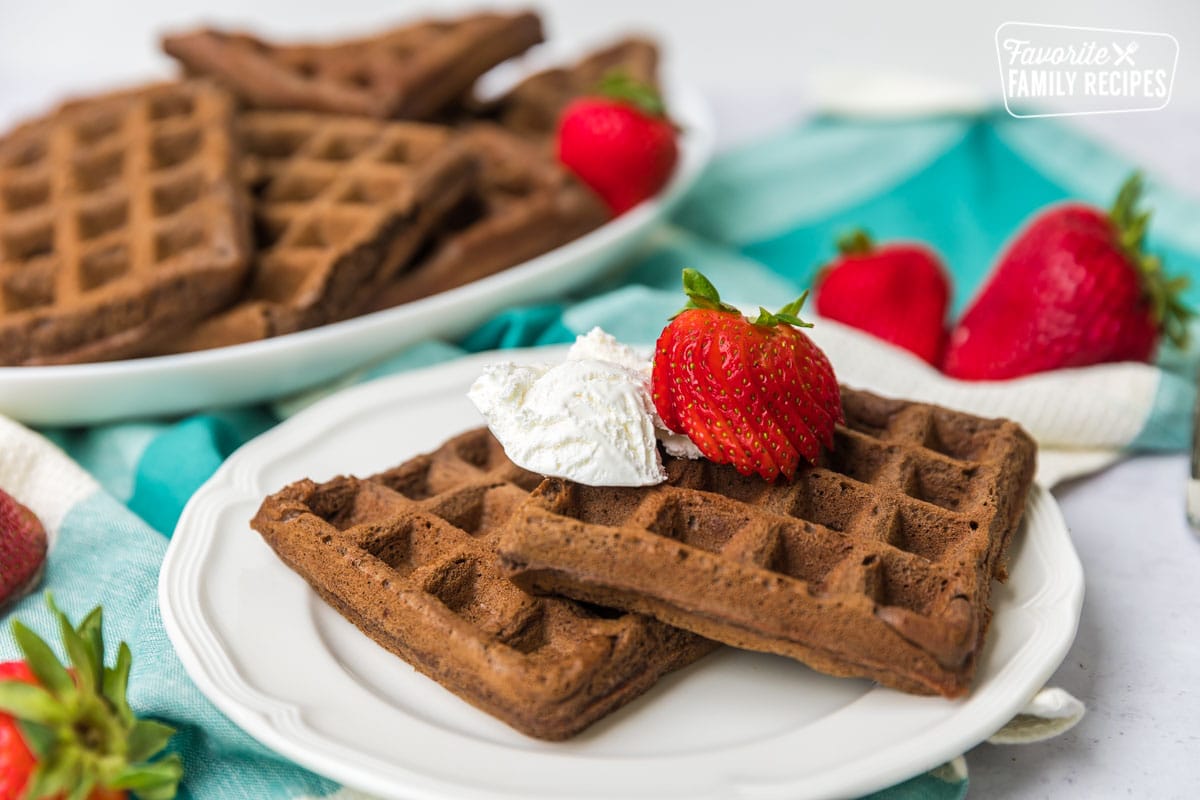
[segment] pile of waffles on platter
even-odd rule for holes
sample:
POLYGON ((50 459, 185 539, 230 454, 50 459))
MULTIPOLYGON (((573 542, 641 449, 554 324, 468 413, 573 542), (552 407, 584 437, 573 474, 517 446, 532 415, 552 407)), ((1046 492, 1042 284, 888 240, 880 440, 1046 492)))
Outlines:
POLYGON ((68 364, 187 352, 265 339, 405 303, 486 277, 573 240, 610 219, 605 205, 556 161, 551 141, 559 111, 614 69, 656 86, 658 54, 653 41, 626 38, 568 65, 529 76, 501 96, 481 101, 475 87, 482 74, 543 41, 540 17, 527 13, 485 13, 414 23, 362 39, 322 44, 275 44, 242 34, 203 30, 165 37, 162 47, 183 66, 181 79, 70 101, 0 137, 0 366, 68 364))

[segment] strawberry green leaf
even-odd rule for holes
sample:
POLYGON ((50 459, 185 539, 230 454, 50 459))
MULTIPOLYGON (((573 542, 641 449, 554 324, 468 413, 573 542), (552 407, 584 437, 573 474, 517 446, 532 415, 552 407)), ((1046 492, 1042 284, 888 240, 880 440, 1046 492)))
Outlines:
POLYGON ((54 729, 46 725, 25 720, 18 720, 17 725, 26 744, 31 752, 36 756, 38 761, 42 761, 48 756, 57 740, 54 729))
POLYGON ((127 644, 123 642, 119 645, 117 661, 114 667, 105 669, 103 681, 103 694, 117 713, 124 725, 133 725, 135 717, 127 701, 127 689, 132 658, 130 650, 127 644))
POLYGON ((797 299, 786 305, 778 312, 772 313, 760 306, 760 314, 753 324, 761 326, 776 326, 780 324, 787 324, 795 327, 812 328, 814 324, 806 322, 799 318, 798 313, 808 295, 807 289, 797 299))
POLYGON ((68 654, 71 664, 75 671, 76 685, 84 697, 93 696, 98 693, 99 677, 97 666, 93 659, 93 651, 66 617, 59 612, 61 633, 63 644, 68 654))
POLYGON ((46 725, 52 725, 66 721, 68 717, 66 710, 47 690, 41 687, 16 681, 0 681, 0 712, 7 713, 16 718, 46 725))
POLYGON ((1185 276, 1168 277, 1159 258, 1144 251, 1145 238, 1151 215, 1149 211, 1139 211, 1137 207, 1141 198, 1144 178, 1136 171, 1126 181, 1119 190, 1108 217, 1115 231, 1117 242, 1131 265, 1139 271, 1144 295, 1153 318, 1162 333, 1178 347, 1185 347, 1188 339, 1188 321, 1196 316, 1196 312, 1184 303, 1181 296, 1189 284, 1185 276))
POLYGON ((104 662, 104 648, 102 630, 102 608, 97 605, 84 619, 79 625, 77 629, 82 639, 88 647, 91 662, 102 670, 104 662))
POLYGON ((127 745, 127 757, 129 761, 136 762, 145 761, 165 748, 168 742, 175 732, 174 728, 153 720, 139 720, 133 726, 129 733, 127 745))
POLYGON ((49 646, 43 639, 19 621, 14 620, 12 624, 13 636, 27 664, 39 683, 53 694, 60 697, 74 690, 74 684, 69 673, 49 646))
POLYGON ((786 323, 794 327, 809 328, 813 328, 815 324, 804 321, 797 316, 789 314, 778 313, 774 315, 777 322, 786 323))
POLYGON ((864 255, 871 252, 874 248, 874 244, 866 229, 856 228, 838 237, 836 243, 838 251, 843 255, 864 255))
POLYGON ((69 785, 66 781, 66 777, 60 773, 51 771, 48 762, 42 761, 30 776, 27 782, 25 792, 25 798, 40 798, 53 797, 60 794, 67 789, 69 785))
POLYGON ((685 293, 690 299, 683 309, 703 309, 739 313, 737 308, 721 301, 719 293, 713 284, 702 274, 696 270, 687 267, 682 274, 682 280, 685 293))
POLYGON ((76 750, 59 748, 46 759, 39 763, 37 768, 31 776, 26 788, 26 798, 58 798, 80 783, 82 777, 78 754, 76 750))
POLYGON ((709 307, 718 307, 721 303, 719 292, 711 282, 701 273, 691 268, 683 269, 682 278, 685 293, 693 302, 705 304, 709 307))
POLYGON ((1143 187, 1143 178, 1140 172, 1135 171, 1126 180, 1119 190, 1110 213, 1110 217, 1119 228, 1127 228, 1133 216, 1135 207, 1139 201, 1143 187))
POLYGON ((140 800, 169 800, 175 796, 183 771, 182 762, 177 754, 172 753, 151 764, 141 764, 128 767, 115 777, 110 783, 111 788, 132 790, 140 800))
POLYGON ((79 780, 73 787, 67 800, 86 800, 95 787, 95 780, 84 771, 79 780))
POLYGON ((75 685, 85 697, 98 693, 100 676, 100 665, 95 659, 95 655, 90 644, 86 642, 67 616, 57 605, 51 593, 47 591, 45 597, 49 608, 58 621, 61 639, 75 673, 75 685))
MULTIPOLYGON (((798 317, 800 311, 807 299, 809 294, 809 290, 805 290, 800 296, 790 303, 781 308, 776 317, 789 316, 794 318, 798 317)), ((808 323, 799 323, 807 327, 813 327, 808 323)))
POLYGON ((649 116, 658 117, 665 117, 665 108, 661 96, 654 87, 636 80, 622 70, 611 70, 603 77, 599 86, 600 95, 629 104, 649 116))

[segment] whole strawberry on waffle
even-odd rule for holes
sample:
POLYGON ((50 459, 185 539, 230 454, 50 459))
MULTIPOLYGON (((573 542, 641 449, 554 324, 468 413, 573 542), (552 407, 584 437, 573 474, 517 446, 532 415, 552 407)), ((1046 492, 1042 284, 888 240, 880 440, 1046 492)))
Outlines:
POLYGON ((708 460, 731 464, 743 475, 757 474, 768 480, 793 476, 802 457, 809 462, 817 461, 821 446, 832 447, 834 426, 844 420, 837 381, 826 355, 799 329, 812 326, 797 316, 808 292, 774 314, 762 308, 754 321, 721 300, 717 289, 699 272, 689 269, 683 271, 684 290, 689 299, 686 308, 673 318, 657 340, 652 379, 654 405, 668 429, 688 435, 708 460))

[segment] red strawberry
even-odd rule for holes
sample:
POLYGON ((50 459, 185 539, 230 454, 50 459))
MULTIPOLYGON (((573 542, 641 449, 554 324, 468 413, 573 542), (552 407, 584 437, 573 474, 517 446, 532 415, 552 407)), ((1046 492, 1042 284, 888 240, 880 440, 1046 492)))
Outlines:
POLYGON ((175 796, 183 768, 178 755, 172 754, 152 762, 147 760, 163 749, 174 732, 172 728, 154 721, 136 719, 125 698, 131 663, 130 649, 122 642, 114 667, 104 666, 101 608, 94 609, 77 628, 46 598, 60 625, 65 650, 71 655, 71 669, 63 666, 43 639, 15 620, 11 632, 24 656, 24 661, 0 664, 0 800, 63 800, 114 800, 127 797, 130 791, 141 800, 168 800, 175 796))
POLYGON ((1110 213, 1079 203, 1063 204, 1041 212, 1012 242, 985 286, 952 333, 942 369, 951 376, 973 380, 1005 379, 1054 369, 1120 361, 1150 361, 1162 334, 1181 345, 1186 339, 1186 322, 1193 314, 1178 298, 1188 279, 1167 277, 1158 258, 1144 253, 1142 247, 1149 214, 1136 211, 1142 178, 1135 174, 1124 184, 1110 213))
MULTIPOLYGON (((15 800, 21 797, 27 780, 35 765, 34 757, 26 745, 16 721, 8 715, 0 714, 0 800, 15 800)), ((9 681, 18 681, 28 684, 37 684, 32 672, 24 662, 0 663, 0 682, 9 681)))
POLYGON ((821 316, 850 325, 912 352, 933 365, 939 362, 946 336, 945 320, 950 292, 948 281, 937 255, 921 244, 897 243, 876 246, 865 231, 857 230, 838 240, 840 256, 822 270, 818 277, 816 309, 821 316))
POLYGON ((620 214, 655 194, 664 186, 671 174, 678 158, 675 128, 665 116, 663 104, 656 91, 617 73, 605 79, 601 86, 601 96, 589 96, 576 99, 565 108, 560 118, 557 135, 558 159, 595 191, 616 214, 620 214))
POLYGON ((687 307, 671 320, 658 339, 652 373, 653 400, 667 428, 688 435, 708 460, 731 464, 743 475, 756 473, 768 480, 794 476, 801 456, 811 463, 819 457, 821 446, 832 447, 835 423, 844 421, 839 386, 825 354, 798 328, 812 326, 796 317, 808 292, 774 315, 760 307, 760 316, 752 321, 721 300, 716 289, 703 275, 689 268, 683 272, 684 289, 690 299, 687 307))
POLYGON ((0 488, 0 608, 26 594, 37 581, 40 576, 47 552, 47 538, 45 530, 36 515, 0 488))

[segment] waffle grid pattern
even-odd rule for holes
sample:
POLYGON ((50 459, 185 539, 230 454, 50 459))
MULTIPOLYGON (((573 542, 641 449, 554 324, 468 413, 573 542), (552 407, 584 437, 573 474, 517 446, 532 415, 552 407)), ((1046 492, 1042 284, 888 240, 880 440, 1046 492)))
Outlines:
POLYGON ((171 350, 187 350, 255 340, 320 325, 349 316, 373 293, 406 267, 438 223, 475 181, 476 159, 456 143, 449 128, 419 123, 387 122, 295 112, 243 112, 237 123, 245 154, 243 176, 252 189, 258 252, 247 293, 235 307, 205 322, 169 346, 171 350))
POLYGON ((320 486, 305 480, 267 499, 252 524, 290 566, 306 578, 323 597, 377 641, 459 695, 529 735, 551 739, 567 738, 646 689, 662 675, 707 653, 715 644, 640 616, 593 608, 566 599, 531 596, 499 574, 494 548, 502 526, 541 478, 512 465, 490 433, 482 429, 452 439, 435 452, 368 479, 338 478, 320 486))
POLYGON ((49 363, 88 347, 118 355, 139 342, 121 342, 119 337, 149 327, 181 326, 228 301, 241 282, 247 258, 245 211, 234 177, 233 111, 226 95, 199 82, 162 85, 70 104, 48 117, 25 125, 0 141, 0 363, 49 363))
POLYGON ((548 478, 513 519, 499 547, 508 572, 524 585, 639 611, 732 645, 793 656, 831 674, 865 676, 907 691, 960 696, 968 688, 989 619, 987 602, 992 576, 1003 576, 1003 554, 1019 518, 1032 476, 1034 447, 1014 422, 982 419, 923 404, 892 401, 844 388, 847 424, 837 430, 835 448, 823 464, 801 472, 791 483, 771 484, 706 461, 669 460, 667 485, 646 490, 588 487, 548 478))

